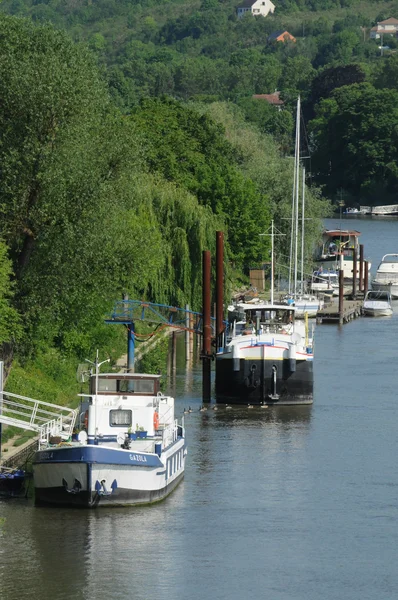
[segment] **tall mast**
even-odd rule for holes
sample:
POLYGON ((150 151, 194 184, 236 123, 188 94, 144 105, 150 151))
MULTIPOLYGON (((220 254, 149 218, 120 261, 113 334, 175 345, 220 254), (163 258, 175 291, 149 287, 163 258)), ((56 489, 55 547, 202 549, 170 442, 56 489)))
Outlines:
POLYGON ((304 294, 304 234, 305 212, 305 169, 303 166, 302 173, 302 217, 301 240, 301 293, 304 294))
POLYGON ((271 224, 271 296, 270 300, 272 306, 274 303, 274 222, 272 219, 271 224))
POLYGON ((271 236, 271 283, 270 292, 271 290, 270 301, 272 305, 274 302, 274 239, 275 235, 283 236, 286 235, 282 233, 276 228, 274 226, 274 220, 272 220, 270 229, 265 233, 258 234, 261 236, 271 236), (275 229, 277 230, 275 234, 275 229), (270 234, 268 232, 271 230, 270 234))
MULTIPOLYGON (((289 258, 289 272, 288 287, 288 291, 289 297, 292 293, 292 273, 294 258, 294 249, 295 227, 295 203, 296 189, 297 167, 296 163, 297 153, 297 136, 298 132, 297 127, 297 116, 296 119, 295 143, 294 162, 293 184, 292 193, 292 203, 291 226, 290 253, 289 258)), ((294 288, 293 291, 294 294, 294 288)))
POLYGON ((297 292, 297 281, 298 259, 298 215, 299 193, 299 174, 300 152, 300 96, 298 96, 297 104, 296 125, 296 140, 295 163, 295 168, 296 174, 295 181, 296 185, 295 194, 294 210, 295 214, 295 229, 294 233, 295 241, 294 264, 294 294, 298 293, 297 292))

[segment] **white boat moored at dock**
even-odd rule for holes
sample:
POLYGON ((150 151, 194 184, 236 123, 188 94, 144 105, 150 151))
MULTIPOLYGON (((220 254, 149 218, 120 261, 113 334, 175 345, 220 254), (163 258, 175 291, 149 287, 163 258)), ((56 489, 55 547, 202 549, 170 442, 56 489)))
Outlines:
POLYGON ((398 298, 398 254, 387 254, 382 257, 382 260, 378 267, 375 278, 371 281, 371 286, 373 290, 384 291, 390 292, 392 298, 398 298))
POLYGON ((120 373, 94 374, 90 376, 90 394, 83 396, 86 402, 81 414, 82 430, 66 442, 53 436, 35 455, 33 462, 33 473, 36 503, 95 507, 99 505, 108 506, 145 504, 161 500, 171 492, 183 478, 186 452, 184 428, 174 417, 174 398, 162 394, 159 389, 160 375, 120 373))
POLYGON ((391 300, 391 294, 386 291, 381 291, 371 290, 366 293, 363 305, 363 313, 368 316, 390 316, 393 314, 393 310, 391 300))

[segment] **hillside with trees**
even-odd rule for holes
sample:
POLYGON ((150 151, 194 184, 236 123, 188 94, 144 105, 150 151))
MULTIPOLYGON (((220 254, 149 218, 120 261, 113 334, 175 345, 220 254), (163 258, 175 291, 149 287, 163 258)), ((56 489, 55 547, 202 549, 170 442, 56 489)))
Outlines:
POLYGON ((279 256, 288 264, 293 164, 294 110, 299 93, 303 101, 302 155, 306 156, 308 221, 306 248, 308 258, 331 199, 344 198, 348 205, 384 203, 395 198, 398 181, 396 158, 398 67, 395 36, 385 36, 383 42, 370 38, 370 29, 379 21, 398 13, 398 5, 390 2, 281 2, 268 18, 236 17, 237 2, 216 0, 155 2, 88 0, 43 3, 30 0, 6 0, 1 4, 0 125, 0 239, 0 342, 8 359, 16 353, 20 361, 51 354, 82 359, 99 346, 115 356, 120 352, 121 334, 102 324, 104 316, 121 294, 200 309, 201 250, 214 248, 216 229, 225 230, 228 262, 239 273, 268 259, 269 239, 258 235, 266 231, 272 218, 286 237, 277 240, 279 256), (252 95, 270 93, 279 90, 283 111, 252 95), (270 33, 287 29, 296 41, 269 42, 270 33))
MULTIPOLYGON (((36 23, 50 21, 56 28, 66 30, 76 42, 85 42, 96 55, 108 84, 113 104, 128 115, 143 99, 167 96, 180 101, 210 102, 225 101, 239 105, 247 120, 274 137, 282 153, 291 155, 294 105, 298 94, 302 97, 308 137, 305 153, 313 155, 312 182, 323 187, 325 194, 333 199, 344 196, 348 204, 365 203, 386 202, 395 195, 396 176, 387 151, 384 158, 377 148, 371 150, 386 167, 387 178, 382 178, 380 164, 377 170, 377 182, 372 186, 361 169, 370 150, 360 143, 354 163, 361 167, 355 173, 347 164, 344 149, 351 126, 345 117, 347 132, 340 130, 341 137, 332 145, 343 158, 331 169, 322 157, 327 150, 324 121, 328 118, 320 102, 332 96, 336 88, 366 82, 374 98, 376 113, 383 110, 384 89, 397 90, 397 40, 395 35, 383 35, 385 50, 380 49, 381 39, 370 39, 371 27, 386 18, 398 16, 398 3, 354 0, 282 0, 276 3, 275 13, 264 18, 247 15, 239 19, 236 12, 239 1, 202 0, 141 1, 79 0, 72 2, 44 2, 29 0, 4 0, 0 10, 19 16, 26 16, 36 23), (280 90, 286 108, 280 113, 270 106, 251 101, 253 94, 271 93, 276 89, 280 90), (269 42, 271 32, 287 30, 295 37, 295 42, 269 42)), ((390 123, 384 145, 394 149, 394 123, 390 123)), ((356 131, 367 129, 365 124, 357 126, 356 131)))
MULTIPOLYGON (((116 358, 124 348, 124 333, 103 324, 103 319, 124 292, 131 297, 180 306, 188 303, 199 311, 201 306, 201 262, 203 249, 214 251, 216 229, 226 232, 226 256, 238 273, 269 258, 269 239, 258 235, 268 229, 272 215, 286 231, 289 223, 281 217, 290 213, 293 165, 290 158, 284 158, 272 137, 246 121, 243 110, 229 102, 186 103, 167 97, 141 99, 126 115, 115 105, 106 81, 91 51, 51 26, 2 15, 0 19, 0 91, 2 99, 0 106, 0 239, 0 340, 3 356, 8 363, 14 355, 22 362, 36 360, 58 375, 65 359, 83 360, 99 347, 116 358)), ((315 188, 308 192, 308 213, 314 217, 313 231, 308 231, 307 251, 310 255, 312 238, 329 206, 315 188)), ((279 246, 282 255, 289 246, 289 237, 279 246)), ((20 378, 17 386, 24 388, 24 378, 20 378)))

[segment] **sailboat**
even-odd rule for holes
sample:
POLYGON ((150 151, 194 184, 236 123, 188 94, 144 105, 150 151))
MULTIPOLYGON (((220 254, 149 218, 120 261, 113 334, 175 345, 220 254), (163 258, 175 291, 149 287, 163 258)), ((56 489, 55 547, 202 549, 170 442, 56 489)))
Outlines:
POLYGON ((316 317, 317 312, 323 305, 323 300, 314 295, 305 292, 304 277, 304 251, 305 209, 305 167, 302 168, 302 195, 301 218, 302 223, 301 228, 301 281, 299 287, 298 280, 298 264, 299 214, 300 178, 300 118, 301 114, 300 95, 297 102, 296 124, 295 155, 292 202, 291 235, 290 258, 289 283, 289 290, 287 300, 296 307, 296 318, 304 318, 305 314, 309 317, 316 317), (292 283, 292 270, 294 274, 294 278, 292 283))

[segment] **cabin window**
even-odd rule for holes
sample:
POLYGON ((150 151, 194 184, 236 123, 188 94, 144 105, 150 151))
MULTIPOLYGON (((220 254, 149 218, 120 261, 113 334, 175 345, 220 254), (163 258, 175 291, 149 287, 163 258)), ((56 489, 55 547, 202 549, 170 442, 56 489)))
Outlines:
POLYGON ((118 410, 110 410, 110 426, 114 427, 131 426, 132 424, 132 410, 118 410))
POLYGON ((149 380, 142 379, 134 381, 135 392, 141 393, 154 394, 154 380, 149 380))
POLYGON ((155 394, 154 387, 155 383, 154 380, 138 379, 133 379, 127 380, 119 380, 119 385, 118 392, 134 393, 139 394, 139 393, 146 394, 155 394))
POLYGON ((117 390, 117 380, 113 379, 103 379, 99 378, 98 381, 98 392, 116 392, 117 390))

